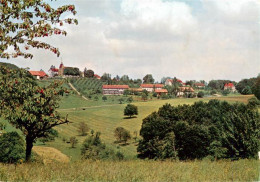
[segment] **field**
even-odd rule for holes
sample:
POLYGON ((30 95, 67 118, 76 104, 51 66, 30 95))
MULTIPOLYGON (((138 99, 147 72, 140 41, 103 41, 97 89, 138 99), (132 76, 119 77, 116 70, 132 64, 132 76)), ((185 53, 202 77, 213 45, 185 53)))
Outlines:
POLYGON ((17 165, 4 165, 0 164, 0 181, 145 181, 149 182, 164 181, 258 181, 259 161, 254 160, 226 161, 211 162, 207 161, 177 162, 165 161, 150 161, 132 160, 130 161, 124 161, 120 162, 112 161, 81 161, 69 163, 58 163, 58 162, 45 165, 41 163, 33 163, 17 165))
MULTIPOLYGON (((119 126, 123 127, 130 131, 133 136, 134 131, 139 132, 143 119, 154 111, 156 111, 166 103, 170 103, 171 105, 190 104, 201 100, 206 102, 213 99, 225 100, 229 102, 241 102, 246 103, 251 96, 236 96, 220 97, 216 98, 212 97, 208 97, 201 99, 196 98, 188 99, 180 98, 165 100, 161 100, 155 99, 147 101, 137 101, 136 97, 134 103, 138 108, 139 114, 136 118, 126 119, 122 113, 127 103, 119 104, 118 100, 119 96, 110 96, 106 102, 100 100, 96 101, 92 100, 85 100, 75 94, 71 94, 62 98, 58 111, 64 116, 68 114, 68 118, 71 123, 59 126, 55 128, 59 133, 59 137, 55 141, 45 143, 37 142, 34 151, 42 158, 42 162, 38 162, 26 164, 15 165, 6 165, 0 164, 0 180, 11 180, 48 181, 52 180, 59 181, 69 181, 73 180, 80 181, 172 181, 214 181, 217 179, 219 181, 258 181, 259 161, 253 160, 242 160, 233 162, 229 161, 222 161, 212 162, 207 160, 187 162, 156 161, 138 160, 136 157, 137 153, 136 151, 137 143, 132 139, 124 146, 115 143, 114 129, 119 126), (80 151, 81 146, 86 137, 80 136, 77 130, 80 122, 86 123, 89 127, 95 131, 100 131, 102 141, 110 148, 124 153, 126 160, 121 162, 113 161, 82 161, 80 151), (75 136, 79 142, 75 148, 71 148, 71 144, 67 142, 71 136, 75 136)), ((6 132, 14 129, 7 124, 6 132)))

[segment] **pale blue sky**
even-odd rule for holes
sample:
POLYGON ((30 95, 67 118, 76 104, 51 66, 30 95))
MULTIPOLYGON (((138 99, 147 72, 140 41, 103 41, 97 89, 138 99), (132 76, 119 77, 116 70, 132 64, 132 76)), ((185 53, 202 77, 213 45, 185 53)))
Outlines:
MULTIPOLYGON (((141 78, 150 72, 159 81, 163 76, 177 77, 183 80, 196 79, 196 80, 227 79, 238 81, 242 79, 257 76, 260 71, 260 5, 258 0, 143 0, 85 0, 65 1, 57 0, 54 5, 74 2, 78 12, 77 17, 79 21, 79 26, 65 26, 68 33, 67 37, 56 37, 48 38, 47 41, 60 48, 63 61, 66 66, 77 66, 82 70, 86 67, 93 70, 101 76, 104 72, 112 73, 112 76, 126 74, 133 78, 141 78)), ((33 60, 13 59, 8 61, 22 67, 29 67, 33 70, 43 69, 47 72, 51 65, 59 66, 61 59, 49 52, 38 50, 33 50, 34 56, 33 60)))

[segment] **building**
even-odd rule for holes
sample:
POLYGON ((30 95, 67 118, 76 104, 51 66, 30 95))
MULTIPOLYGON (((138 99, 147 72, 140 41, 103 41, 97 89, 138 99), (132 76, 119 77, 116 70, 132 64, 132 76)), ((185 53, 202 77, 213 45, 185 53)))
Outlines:
POLYGON ((224 86, 224 90, 229 90, 233 92, 237 91, 236 90, 236 89, 233 83, 226 83, 224 86))
POLYGON ((190 92, 194 93, 194 89, 191 87, 179 87, 179 92, 178 90, 177 96, 180 97, 184 95, 185 93, 190 92))
POLYGON ((64 75, 64 71, 65 67, 63 63, 62 61, 59 67, 58 74, 59 76, 63 76, 64 75))
MULTIPOLYGON (((166 79, 165 84, 165 86, 172 86, 174 82, 174 79, 166 79)), ((179 79, 176 79, 176 82, 182 85, 183 86, 186 84, 184 83, 179 79)))
POLYGON ((47 78, 49 76, 43 71, 29 71, 31 75, 35 77, 37 80, 38 78, 38 80, 47 78))
POLYGON ((103 85, 102 87, 103 91, 103 95, 123 95, 124 91, 125 90, 129 89, 129 86, 127 85, 103 85))
POLYGON ((48 72, 49 76, 49 77, 53 77, 58 76, 58 71, 60 70, 54 67, 56 66, 52 65, 49 70, 48 72))
POLYGON ((205 84, 201 83, 195 83, 194 86, 198 88, 205 88, 205 84))
POLYGON ((162 84, 141 84, 140 88, 144 90, 147 90, 148 92, 152 92, 159 89, 161 89, 165 86, 162 84))
POLYGON ((168 90, 166 89, 155 89, 155 91, 154 92, 158 94, 156 95, 160 95, 159 96, 163 94, 167 94, 166 95, 168 94, 168 90))
POLYGON ((95 74, 94 73, 94 78, 98 79, 99 81, 101 78, 99 75, 95 74))

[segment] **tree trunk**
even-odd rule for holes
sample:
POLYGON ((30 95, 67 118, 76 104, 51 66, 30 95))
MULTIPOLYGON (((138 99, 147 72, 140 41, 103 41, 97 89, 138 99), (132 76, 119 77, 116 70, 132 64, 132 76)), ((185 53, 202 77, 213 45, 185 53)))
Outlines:
POLYGON ((26 137, 26 161, 29 161, 31 159, 31 155, 33 144, 33 139, 27 136, 26 137))

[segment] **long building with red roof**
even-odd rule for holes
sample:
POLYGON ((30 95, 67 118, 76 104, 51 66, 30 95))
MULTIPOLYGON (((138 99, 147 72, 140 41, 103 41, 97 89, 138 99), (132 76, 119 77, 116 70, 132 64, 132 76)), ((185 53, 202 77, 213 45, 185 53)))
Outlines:
POLYGON ((29 71, 31 75, 35 77, 37 79, 43 79, 49 76, 43 71, 29 71))
POLYGON ((103 91, 103 95, 121 95, 125 92, 123 91, 129 89, 129 86, 127 85, 103 85, 102 87, 103 91))

